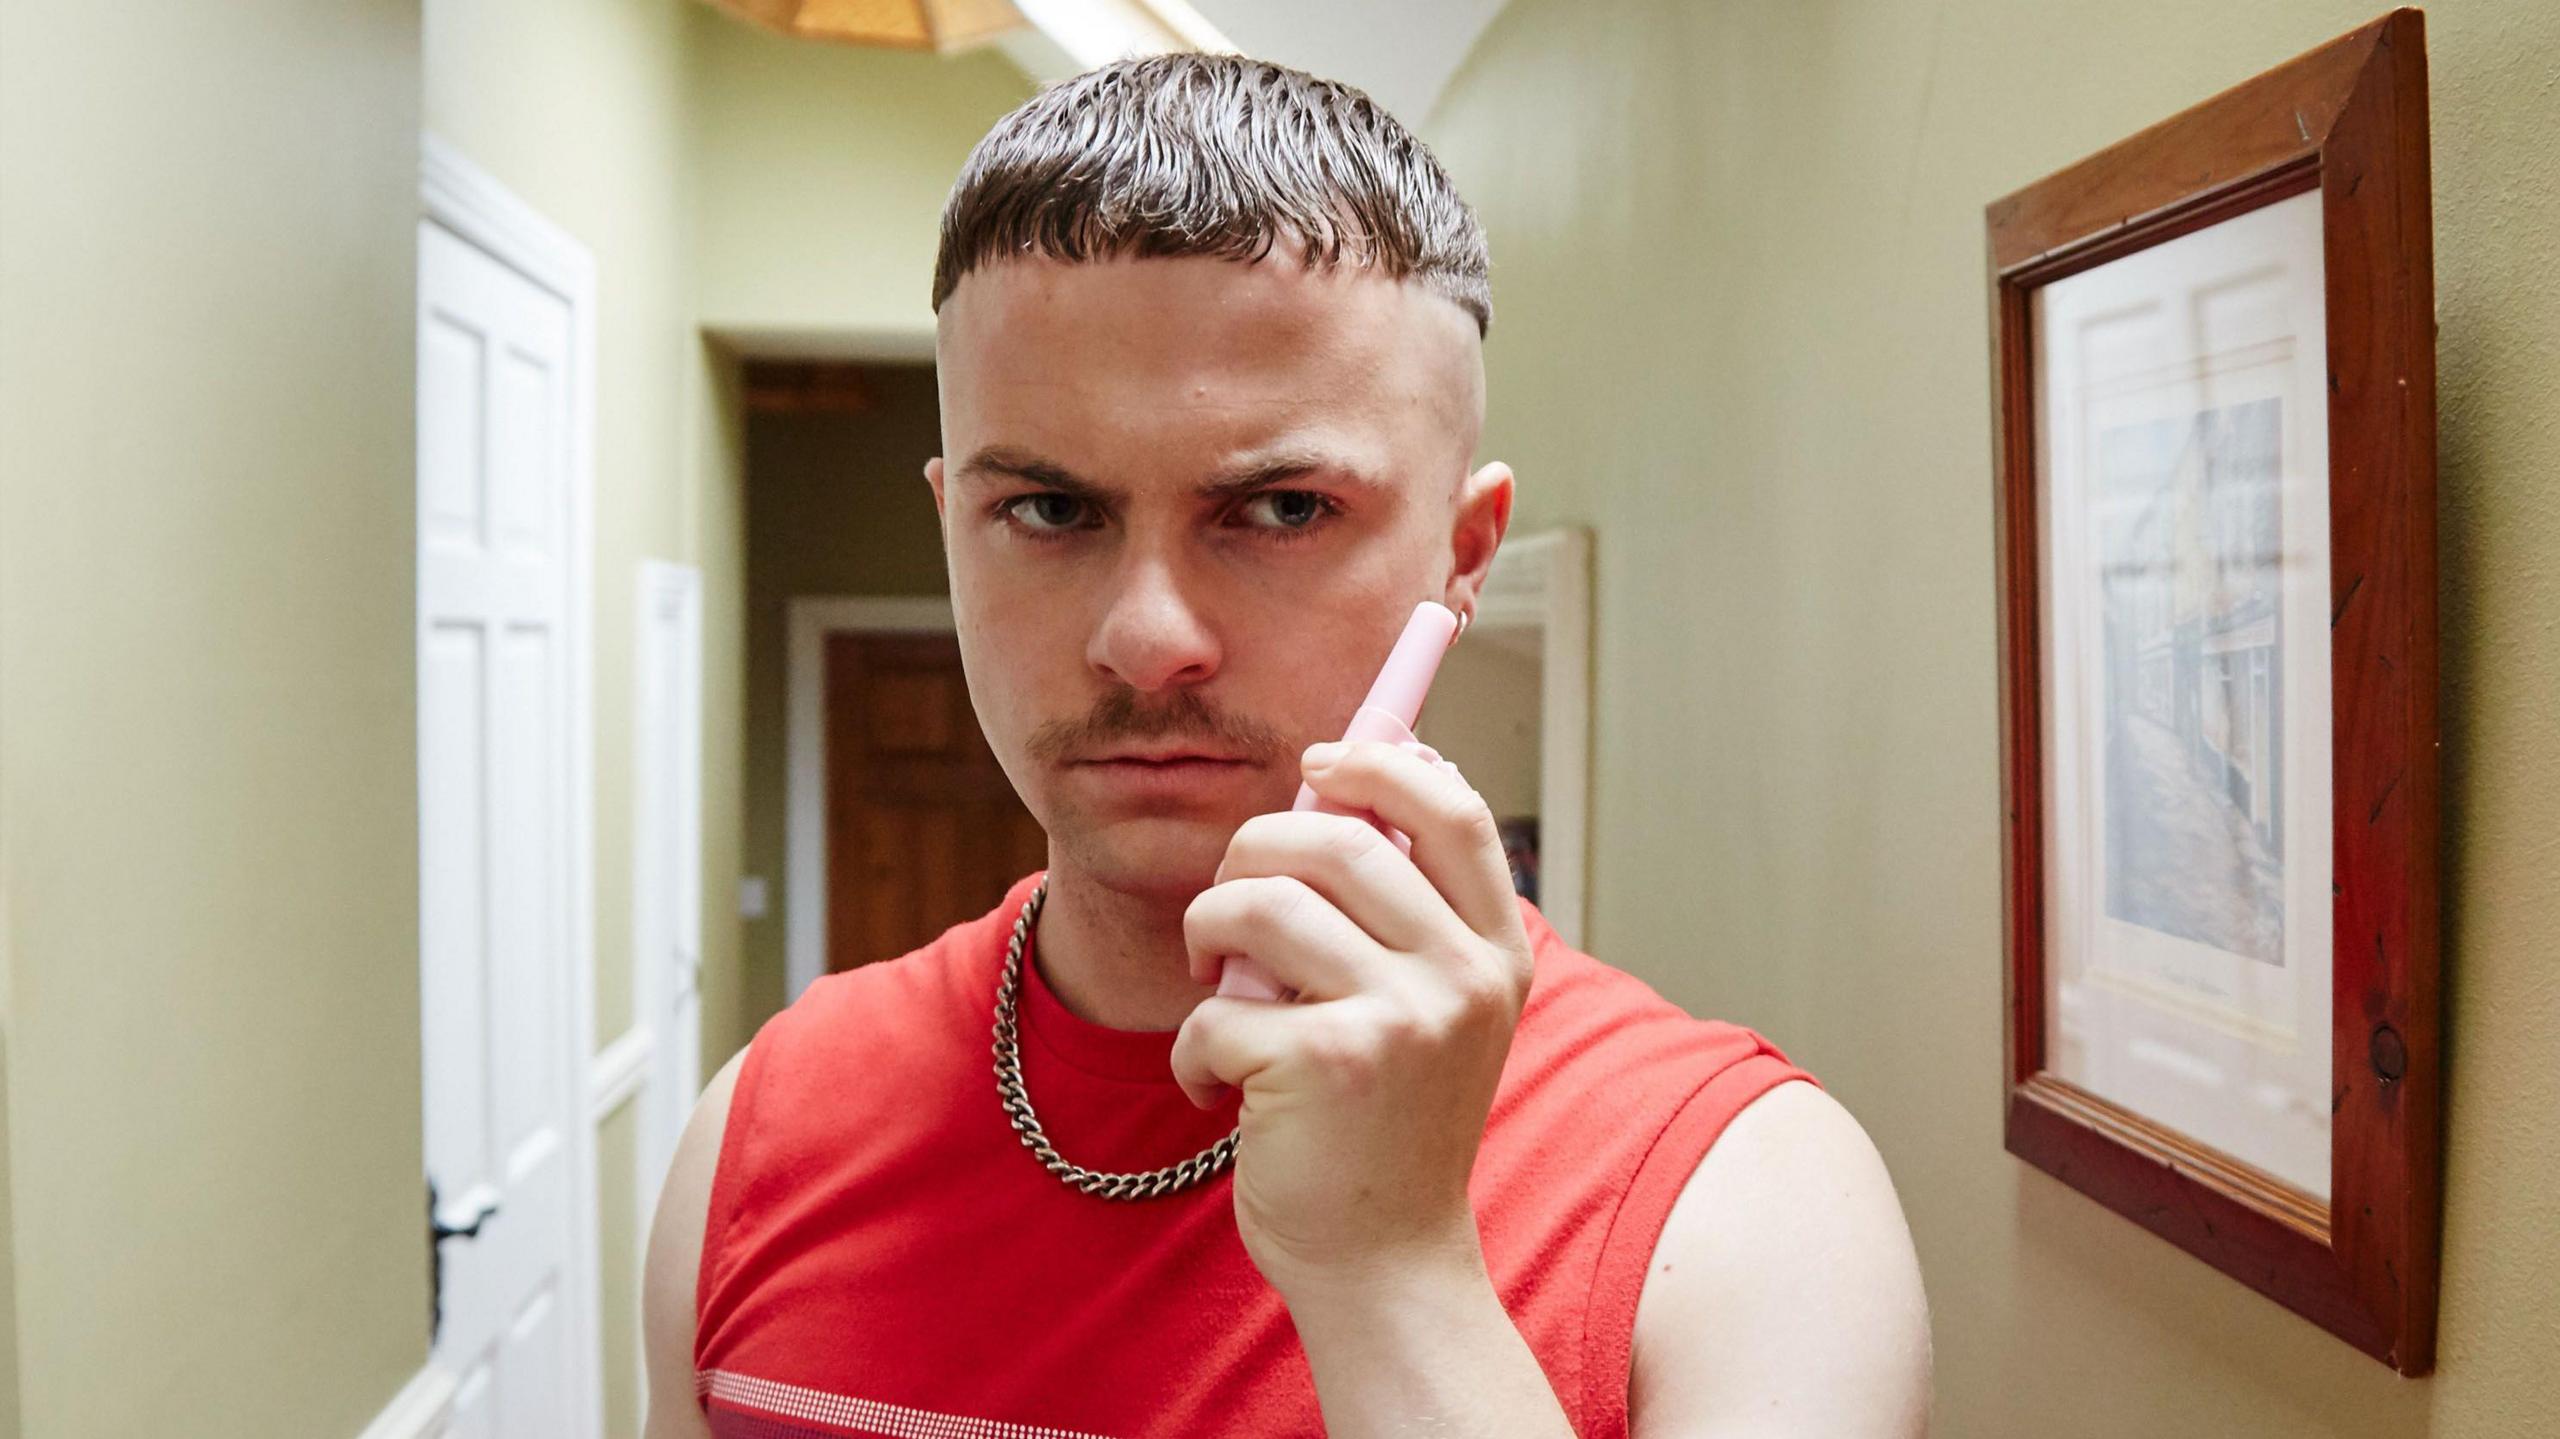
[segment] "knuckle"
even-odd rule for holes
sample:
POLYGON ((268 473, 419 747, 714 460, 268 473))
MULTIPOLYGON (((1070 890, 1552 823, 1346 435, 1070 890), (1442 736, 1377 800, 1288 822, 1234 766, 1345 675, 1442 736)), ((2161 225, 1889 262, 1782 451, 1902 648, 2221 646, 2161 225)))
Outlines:
POLYGON ((1185 938, 1197 944, 1205 931, 1213 929, 1224 920, 1228 912, 1230 897, 1222 892, 1227 885, 1213 885, 1197 893, 1186 906, 1183 917, 1185 938))
POLYGON ((1254 919, 1267 926, 1283 926, 1301 915, 1316 894, 1303 882, 1289 875, 1264 876, 1240 882, 1250 887, 1245 905, 1254 919))
POLYGON ((1373 860, 1386 841, 1376 828, 1365 821, 1343 816, 1325 816, 1333 823, 1327 824, 1321 852, 1325 858, 1343 866, 1361 866, 1373 860))
POLYGON ((1203 1071, 1208 1067, 1207 1052, 1215 1042, 1218 1020, 1207 1004, 1196 1008, 1177 1032, 1169 1061, 1178 1068, 1203 1071))
POLYGON ((1374 1022, 1329 1024, 1312 1032, 1310 1041, 1313 1057, 1330 1079, 1356 1092, 1372 1087, 1385 1071, 1386 1041, 1380 1025, 1374 1022))
POLYGON ((1444 1023, 1436 1021, 1426 1008, 1416 1005, 1397 1005, 1387 1011, 1377 1024, 1378 1041, 1382 1050, 1424 1048, 1437 1045, 1443 1038, 1446 1028, 1444 1023))
POLYGON ((1248 857, 1266 848, 1274 842, 1276 829, 1285 834, 1284 820, 1286 812, 1257 814, 1249 817, 1231 834, 1226 853, 1230 864, 1240 857, 1248 857))
POLYGON ((1524 966, 1506 951, 1496 950, 1472 955, 1456 969, 1451 985, 1464 1023, 1514 1019, 1525 1000, 1527 977, 1524 966))
POLYGON ((1365 770, 1375 771, 1397 747, 1386 740, 1374 739, 1351 741, 1342 756, 1342 763, 1349 765, 1356 765, 1365 770))

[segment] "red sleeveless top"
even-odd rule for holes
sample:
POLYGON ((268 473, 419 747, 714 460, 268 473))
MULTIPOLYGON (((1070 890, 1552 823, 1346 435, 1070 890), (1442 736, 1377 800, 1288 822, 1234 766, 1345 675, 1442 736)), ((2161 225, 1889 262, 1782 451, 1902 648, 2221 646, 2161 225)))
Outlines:
MULTIPOLYGON (((1128 1203, 1083 1195, 1051 1176, 1019 1141, 998 1103, 991 1057, 993 1007, 1009 928, 1040 874, 1019 880, 996 909, 904 957, 823 978, 760 1029, 739 1072, 713 1184, 697 1283, 696 1390, 719 1439, 1071 1439, 1323 1433, 1313 1380, 1285 1306, 1246 1256, 1232 1213, 1232 1172, 1177 1195, 1128 1203)), ((1524 899, 1535 973, 1470 1183, 1494 1288, 1583 1439, 1625 1439, 1634 1314, 1660 1224, 1700 1158, 1737 1111, 1781 1081, 1811 1078, 1752 1030, 1690 1017, 1637 980, 1568 947, 1524 899)), ((1068 1012, 1026 958, 1020 1006, 1025 1084, 1052 1140, 1069 1159, 1095 1169, 1145 1170, 1186 1158, 1228 1132, 1239 1100, 1196 1111, 1170 1077, 1172 1033, 1110 1030, 1068 1012)))

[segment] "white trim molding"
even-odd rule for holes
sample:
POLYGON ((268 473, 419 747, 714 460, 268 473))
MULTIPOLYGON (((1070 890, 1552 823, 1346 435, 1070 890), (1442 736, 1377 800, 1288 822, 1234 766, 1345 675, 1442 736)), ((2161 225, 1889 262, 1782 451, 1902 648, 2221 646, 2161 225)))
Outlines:
MULTIPOLYGON (((573 993, 559 1041, 565 1094, 585 1092, 595 1023, 595 970, 594 547, 598 268, 591 251, 437 136, 421 134, 421 215, 558 297, 570 312, 571 350, 567 379, 570 390, 568 577, 565 632, 570 654, 569 712, 565 719, 570 748, 569 811, 566 828, 571 895, 567 919, 573 993)), ((575 1435, 602 1435, 601 1309, 595 1132, 592 1123, 570 1125, 573 1234, 569 1298, 575 1435)))
POLYGON ((431 1363, 418 1371, 371 1422, 357 1435, 355 1439, 436 1439, 441 1434, 458 1384, 455 1375, 431 1363))
POLYGON ((648 1024, 635 1024, 596 1054, 590 1063, 586 1091, 590 1124, 600 1125, 637 1094, 649 1083, 657 1048, 654 1031, 648 1024))
POLYGON ((788 602, 786 647, 787 693, 786 728, 787 765, 786 930, 786 1001, 797 999, 826 969, 825 710, 825 648, 828 635, 840 632, 953 633, 954 613, 946 596, 919 597, 799 597, 788 602))
POLYGON ((573 236, 561 229, 467 159, 457 148, 430 133, 421 137, 422 202, 425 214, 566 301, 592 303, 596 288, 597 268, 591 252, 573 236))
POLYGON ((932 325, 819 328, 760 325, 713 324, 704 326, 704 334, 727 354, 739 360, 844 361, 882 364, 933 364, 937 357, 937 334, 932 325))
POLYGON ((1533 640, 1541 657, 1540 854, 1539 909, 1562 940, 1579 949, 1586 943, 1592 670, 1591 534, 1587 529, 1564 528, 1508 539, 1499 549, 1480 596, 1468 637, 1533 640))

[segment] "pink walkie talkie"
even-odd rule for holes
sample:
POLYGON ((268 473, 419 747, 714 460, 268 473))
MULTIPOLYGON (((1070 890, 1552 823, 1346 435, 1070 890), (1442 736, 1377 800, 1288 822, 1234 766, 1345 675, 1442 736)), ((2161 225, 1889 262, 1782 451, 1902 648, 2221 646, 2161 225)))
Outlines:
MULTIPOLYGON (((1418 740, 1412 731, 1440 662, 1462 627, 1453 611, 1433 601, 1420 602, 1342 738, 1346 741, 1379 740, 1407 747, 1431 763, 1444 764, 1439 755, 1418 740)), ((1232 956, 1223 964, 1218 992, 1221 996, 1287 1000, 1296 995, 1276 984, 1261 966, 1246 956, 1232 956)), ((1342 808, 1319 799, 1303 782, 1291 810, 1343 814, 1367 820, 1405 851, 1410 851, 1410 838, 1368 813, 1342 808)))

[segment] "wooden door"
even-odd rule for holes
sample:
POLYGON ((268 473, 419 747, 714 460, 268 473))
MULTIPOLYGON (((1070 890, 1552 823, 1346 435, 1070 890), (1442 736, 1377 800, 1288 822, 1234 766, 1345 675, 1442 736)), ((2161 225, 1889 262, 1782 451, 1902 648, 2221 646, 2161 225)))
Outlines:
POLYGON ((979 917, 1001 900, 1012 882, 1046 864, 1046 839, 988 747, 969 700, 956 639, 952 634, 838 632, 827 638, 825 676, 827 967, 831 972, 908 953, 954 924, 979 917))

